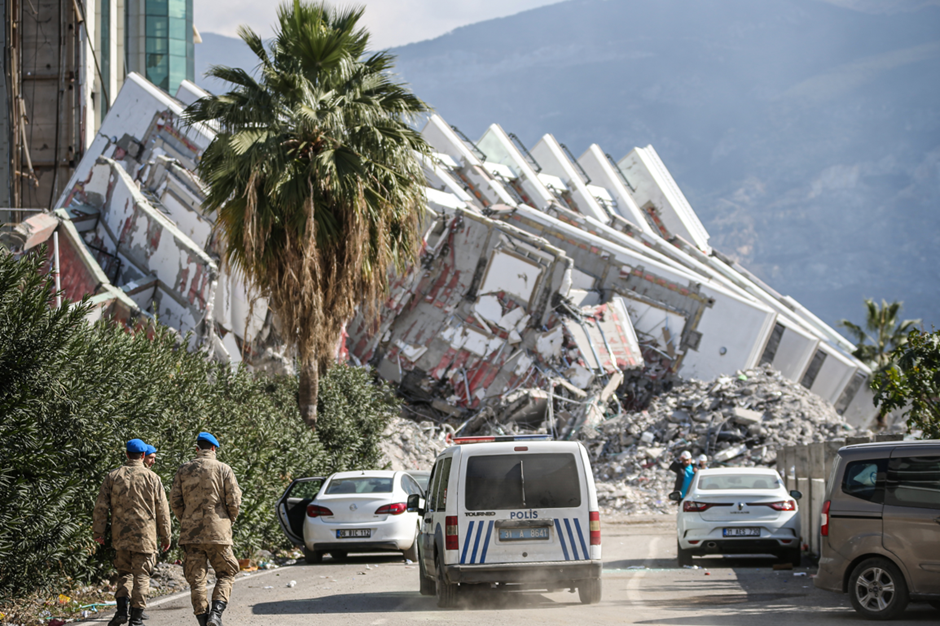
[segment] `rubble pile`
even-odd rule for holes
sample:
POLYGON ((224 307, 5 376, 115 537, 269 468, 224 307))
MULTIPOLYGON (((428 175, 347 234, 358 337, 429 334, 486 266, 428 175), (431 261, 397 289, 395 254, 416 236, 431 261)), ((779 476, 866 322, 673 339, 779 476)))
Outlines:
POLYGON ((694 380, 680 382, 670 391, 655 398, 647 410, 637 413, 623 413, 580 431, 578 436, 591 453, 600 503, 608 512, 616 510, 630 513, 673 512, 674 508, 668 498, 676 476, 667 469, 683 450, 708 455, 710 466, 771 466, 775 464, 777 451, 780 447, 843 438, 856 432, 834 409, 832 405, 797 383, 790 381, 768 365, 705 382, 694 380))
POLYGON ((380 445, 384 459, 379 465, 394 470, 430 470, 436 457, 446 446, 444 439, 448 433, 453 434, 454 430, 449 424, 437 425, 430 421, 417 422, 397 416, 386 426, 380 445))

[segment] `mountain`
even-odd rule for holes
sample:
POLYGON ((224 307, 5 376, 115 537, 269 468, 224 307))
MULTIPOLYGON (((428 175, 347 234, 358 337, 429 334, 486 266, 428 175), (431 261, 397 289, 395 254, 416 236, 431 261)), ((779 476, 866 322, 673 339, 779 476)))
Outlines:
POLYGON ((864 2, 803 0, 573 0, 467 26, 444 36, 398 48, 397 72, 445 118, 474 139, 495 121, 531 146, 545 133, 552 133, 577 155, 594 142, 618 159, 635 146, 654 145, 711 234, 711 245, 742 262, 781 293, 792 295, 830 324, 843 317, 863 322, 863 297, 905 301, 904 316, 923 318, 927 327, 940 324, 940 148, 940 6, 920 2, 894 3, 892 12, 877 11, 864 2))

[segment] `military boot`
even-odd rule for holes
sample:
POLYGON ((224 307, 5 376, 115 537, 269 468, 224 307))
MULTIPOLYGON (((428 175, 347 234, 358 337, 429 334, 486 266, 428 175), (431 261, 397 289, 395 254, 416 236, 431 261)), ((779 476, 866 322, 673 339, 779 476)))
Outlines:
POLYGON ((144 609, 142 608, 131 608, 130 613, 130 619, 129 626, 143 626, 142 613, 143 615, 144 609))
POLYGON ((199 626, 207 626, 207 622, 209 617, 208 609, 207 612, 202 614, 196 615, 196 618, 198 622, 199 626))
POLYGON ((117 609, 115 614, 107 626, 120 626, 128 622, 128 612, 129 598, 125 596, 125 597, 116 598, 117 609))
POLYGON ((222 626, 222 614, 227 607, 227 603, 223 601, 217 601, 212 601, 212 607, 207 622, 207 626, 222 626))

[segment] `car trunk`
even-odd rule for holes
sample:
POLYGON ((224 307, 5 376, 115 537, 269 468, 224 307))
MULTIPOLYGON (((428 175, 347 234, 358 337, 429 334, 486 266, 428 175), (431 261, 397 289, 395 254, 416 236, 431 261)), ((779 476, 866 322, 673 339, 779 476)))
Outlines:
POLYGON ((334 515, 321 518, 328 523, 365 523, 386 517, 384 515, 376 516, 375 511, 384 505, 392 503, 391 494, 386 494, 322 495, 317 498, 315 504, 329 509, 334 515))
POLYGON ((743 493, 739 491, 721 493, 720 491, 706 495, 696 494, 693 499, 697 502, 714 504, 715 505, 700 513, 702 519, 706 521, 723 522, 736 522, 741 523, 776 520, 781 515, 781 511, 771 508, 768 503, 784 501, 791 499, 776 491, 755 491, 751 493, 743 493))

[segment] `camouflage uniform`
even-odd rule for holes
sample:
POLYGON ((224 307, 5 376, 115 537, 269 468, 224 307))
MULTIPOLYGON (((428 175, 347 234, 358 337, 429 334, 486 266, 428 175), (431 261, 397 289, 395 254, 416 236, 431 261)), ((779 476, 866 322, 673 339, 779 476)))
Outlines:
POLYGON ((240 568, 232 550, 232 524, 238 515, 241 502, 241 492, 232 469, 227 465, 216 460, 215 450, 199 450, 196 459, 181 466, 175 476, 170 496, 170 502, 174 513, 181 521, 180 544, 185 552, 184 574, 191 587, 191 598, 196 616, 206 613, 209 605, 206 592, 207 562, 211 564, 218 577, 211 600, 228 602, 234 578, 240 568))
POLYGON ((170 542, 170 526, 169 509, 163 485, 159 477, 143 465, 142 459, 128 459, 123 466, 110 472, 101 486, 94 510, 93 535, 95 539, 103 538, 110 514, 111 520, 111 542, 116 551, 114 564, 119 576, 115 598, 130 597, 131 608, 145 608, 149 585, 158 550, 158 534, 165 544, 170 542))

